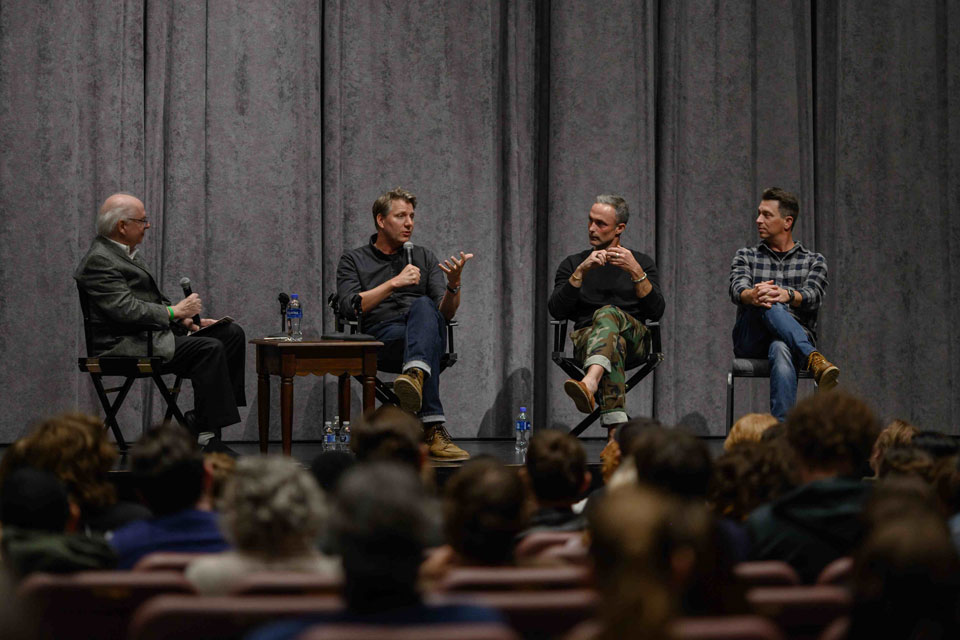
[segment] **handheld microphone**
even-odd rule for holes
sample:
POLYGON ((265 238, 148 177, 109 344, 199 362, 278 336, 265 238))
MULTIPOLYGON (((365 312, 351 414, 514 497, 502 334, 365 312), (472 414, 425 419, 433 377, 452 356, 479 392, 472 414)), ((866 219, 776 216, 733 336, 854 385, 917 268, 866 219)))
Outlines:
MULTIPOLYGON (((182 277, 180 280, 180 284, 184 294, 185 298, 190 296, 193 292, 192 293, 191 280, 187 277, 182 277)), ((199 314, 195 314, 192 319, 194 323, 199 330, 200 327, 200 318, 199 314)))
POLYGON ((415 244, 410 241, 406 241, 403 246, 405 252, 406 260, 406 264, 409 265, 413 263, 412 252, 415 244))
POLYGON ((284 332, 286 329, 286 320, 285 322, 286 311, 290 300, 290 296, 285 292, 280 292, 278 296, 278 302, 280 303, 281 325, 281 332, 284 332))

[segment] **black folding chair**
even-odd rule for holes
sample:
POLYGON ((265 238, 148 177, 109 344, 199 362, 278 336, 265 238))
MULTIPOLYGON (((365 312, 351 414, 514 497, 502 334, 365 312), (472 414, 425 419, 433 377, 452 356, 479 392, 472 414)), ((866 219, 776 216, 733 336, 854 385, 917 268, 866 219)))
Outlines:
MULTIPOLYGON (((645 340, 645 357, 636 361, 628 361, 628 371, 636 370, 627 380, 625 386, 625 393, 629 393, 638 383, 652 372, 663 361, 664 355, 662 351, 660 326, 659 322, 644 322, 648 330, 645 340)), ((554 346, 551 359, 572 379, 581 380, 585 375, 585 371, 576 359, 564 353, 567 334, 567 320, 551 320, 550 324, 554 326, 554 346)), ((601 410, 600 404, 601 398, 598 390, 596 397, 596 406, 594 410, 569 431, 571 435, 578 436, 599 418, 601 410)))
POLYGON ((125 356, 112 356, 102 357, 93 355, 93 331, 95 323, 90 320, 89 301, 86 292, 78 286, 78 290, 84 326, 84 331, 87 356, 78 357, 79 370, 90 375, 105 414, 105 423, 113 432, 118 448, 126 452, 127 446, 116 417, 135 380, 148 377, 153 380, 167 406, 165 420, 170 420, 173 416, 181 425, 186 425, 186 420, 177 405, 177 397, 181 389, 182 376, 176 377, 173 387, 168 388, 162 378, 160 373, 163 363, 163 358, 153 355, 152 327, 131 324, 124 327, 133 332, 142 331, 147 333, 147 357, 125 356), (117 387, 104 388, 103 377, 124 377, 123 383, 117 387), (118 393, 113 402, 107 395, 112 393, 118 393))
MULTIPOLYGON (((362 312, 359 306, 359 295, 354 301, 354 309, 357 320, 346 319, 340 314, 339 297, 337 293, 332 293, 328 298, 328 305, 334 314, 335 328, 338 333, 343 334, 347 329, 349 335, 356 335, 362 331, 362 312)), ((454 327, 458 325, 457 320, 446 320, 447 336, 446 352, 440 358, 440 372, 452 366, 457 362, 458 356, 454 347, 454 327)), ((400 406, 400 402, 393 390, 393 381, 385 381, 378 376, 375 380, 375 394, 379 402, 400 406)), ((398 374, 402 372, 402 360, 382 359, 378 357, 378 370, 388 373, 398 374)), ((358 375, 354 378, 362 383, 362 376, 358 375)))

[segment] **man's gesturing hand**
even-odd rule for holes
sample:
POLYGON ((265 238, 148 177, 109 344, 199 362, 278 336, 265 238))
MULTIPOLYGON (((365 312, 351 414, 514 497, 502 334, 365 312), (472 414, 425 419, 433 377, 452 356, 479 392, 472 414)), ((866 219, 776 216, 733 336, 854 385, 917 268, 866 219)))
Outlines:
POLYGON ((449 259, 445 259, 443 263, 439 263, 439 267, 446 273, 449 286, 455 288, 460 286, 461 275, 465 264, 468 260, 473 258, 474 254, 461 251, 459 259, 452 255, 449 259))
POLYGON ((412 264, 410 264, 405 266, 401 272, 391 280, 394 289, 419 284, 420 280, 420 269, 412 264))
POLYGON ((172 307, 175 319, 191 318, 196 315, 202 312, 202 302, 198 294, 194 293, 183 299, 172 307))

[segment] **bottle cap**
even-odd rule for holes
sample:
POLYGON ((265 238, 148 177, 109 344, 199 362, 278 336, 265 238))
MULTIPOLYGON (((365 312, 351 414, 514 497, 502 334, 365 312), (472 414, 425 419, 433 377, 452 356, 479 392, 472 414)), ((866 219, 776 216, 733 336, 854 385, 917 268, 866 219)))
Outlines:
POLYGON ((291 295, 291 299, 298 299, 298 294, 294 293, 292 294, 291 295))
POLYGON ((526 412, 527 410, 528 409, 524 406, 521 406, 520 409, 521 412, 526 412))

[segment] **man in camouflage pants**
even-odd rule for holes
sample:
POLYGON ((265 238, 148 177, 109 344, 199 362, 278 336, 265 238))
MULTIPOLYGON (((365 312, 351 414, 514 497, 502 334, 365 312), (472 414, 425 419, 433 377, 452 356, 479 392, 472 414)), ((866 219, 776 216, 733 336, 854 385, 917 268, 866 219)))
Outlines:
POLYGON ((625 372, 628 362, 643 357, 647 330, 642 320, 657 320, 662 316, 665 304, 660 289, 655 261, 647 255, 621 246, 620 239, 629 217, 628 206, 622 197, 613 195, 598 195, 588 215, 588 233, 591 249, 569 256, 562 261, 556 273, 554 290, 548 304, 551 315, 558 320, 574 320, 575 328, 571 335, 576 356, 587 372, 581 380, 566 380, 564 390, 580 412, 589 413, 595 409, 595 395, 599 388, 601 399, 601 423, 612 437, 616 427, 628 419, 625 409, 625 372))

